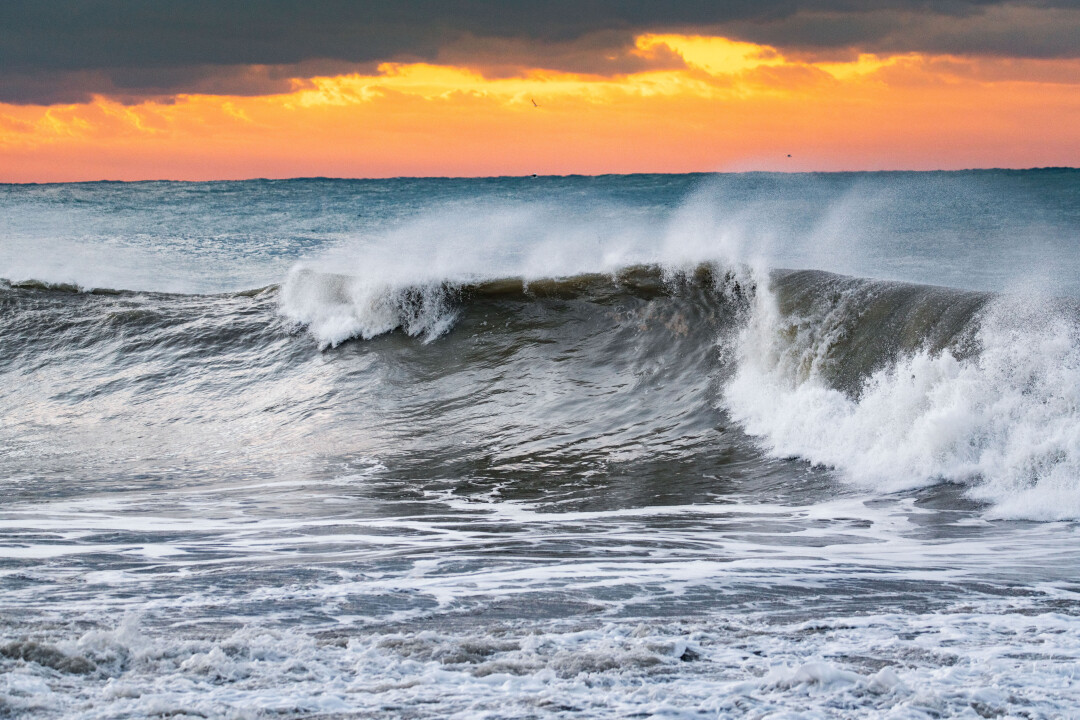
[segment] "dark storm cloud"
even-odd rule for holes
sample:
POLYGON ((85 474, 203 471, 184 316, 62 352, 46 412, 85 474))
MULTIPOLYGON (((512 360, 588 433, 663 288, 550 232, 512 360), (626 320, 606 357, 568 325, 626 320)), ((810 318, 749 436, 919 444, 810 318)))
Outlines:
POLYGON ((184 92, 251 94, 287 90, 300 64, 321 61, 343 67, 392 59, 433 61, 441 57, 486 64, 503 72, 512 63, 591 72, 620 72, 641 61, 626 53, 635 32, 697 30, 781 46, 817 50, 914 50, 1037 57, 1080 56, 1080 0, 1007 2, 995 0, 783 0, 677 1, 552 0, 545 2, 422 0, 355 2, 340 0, 3 0, 0 4, 0 101, 45 103, 79 101, 94 93, 133 97, 184 92), (500 47, 509 52, 509 59, 495 57, 500 47))
POLYGON ((1026 58, 1080 57, 1080 2, 1054 5, 1005 3, 978 7, 956 8, 957 12, 947 15, 896 8, 885 8, 863 13, 843 13, 832 11, 806 11, 768 22, 732 21, 723 28, 729 35, 754 42, 792 49, 827 51, 834 50, 851 50, 892 53, 917 52, 1026 58))

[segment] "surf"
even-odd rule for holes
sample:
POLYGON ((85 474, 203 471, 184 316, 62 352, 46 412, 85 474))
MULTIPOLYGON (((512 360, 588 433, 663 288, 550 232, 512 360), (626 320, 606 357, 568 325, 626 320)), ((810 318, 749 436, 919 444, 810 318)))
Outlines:
MULTIPOLYGON (((69 329, 79 357, 89 343, 115 347, 134 332, 145 338, 123 350, 129 360, 138 346, 151 356, 167 345, 180 357, 196 353, 235 353, 268 371, 303 362, 305 341, 328 352, 398 333, 426 346, 428 372, 467 376, 469 367, 438 360, 474 338, 486 338, 484 351, 471 361, 481 366, 515 349, 526 335, 568 355, 567 377, 575 377, 595 366, 661 368, 664 378, 699 388, 673 410, 693 416, 705 401, 716 404, 769 454, 835 469, 847 483, 884 494, 949 482, 962 484, 972 498, 989 504, 988 516, 1052 520, 1080 517, 1080 395, 1080 315, 1076 303, 846 277, 815 271, 773 271, 760 276, 751 269, 704 264, 690 270, 636 265, 615 273, 546 279, 502 278, 466 283, 443 280, 401 287, 371 286, 348 276, 295 271, 283 286, 221 296, 155 296, 127 293, 86 296, 66 288, 10 287, 4 293, 9 308, 15 294, 54 348, 58 338, 47 317, 51 308, 57 324, 83 319, 69 329), (96 322, 85 322, 88 308, 108 309, 96 322)), ((645 403, 638 424, 648 427, 671 415, 648 407, 646 396, 631 392, 645 403)), ((18 310, 6 316, 6 337, 29 332, 18 310)), ((620 432, 618 413, 593 430, 597 438, 620 432)), ((596 413, 623 400, 596 396, 596 413)), ((376 346, 389 363, 399 346, 376 346)))
MULTIPOLYGON (((525 180, 340 182, 300 181, 272 185, 295 195, 289 220, 276 229, 249 212, 214 218, 220 199, 197 184, 166 184, 136 190, 125 186, 13 189, 14 241, 0 248, 2 356, 13 374, 47 366, 71 369, 52 394, 57 412, 83 412, 100 398, 141 399, 182 422, 167 403, 206 416, 191 398, 208 391, 202 406, 251 424, 317 416, 328 391, 343 405, 369 403, 379 392, 348 387, 348 362, 370 367, 426 393, 414 401, 439 418, 438 394, 466 387, 481 400, 503 392, 507 407, 526 407, 526 390, 491 370, 502 361, 535 380, 553 400, 536 412, 544 441, 529 436, 522 421, 506 417, 501 448, 542 447, 545 459, 586 473, 568 437, 602 451, 609 436, 641 458, 652 452, 679 455, 678 427, 701 439, 707 426, 738 428, 712 440, 717 456, 744 445, 771 457, 829 469, 848 486, 876 493, 904 492, 954 482, 987 507, 988 517, 1077 518, 1077 313, 1065 276, 1073 255, 1063 252, 1072 211, 1066 200, 1074 172, 1029 173, 676 176, 559 179, 539 185, 525 180), (976 260, 1008 240, 1004 235, 1038 216, 1041 246, 1057 263, 980 265, 966 286, 926 282, 951 278, 949 257, 971 251, 970 228, 986 226, 976 260), (149 219, 163 222, 188 204, 208 203, 206 216, 148 248, 126 232, 149 219), (993 230, 974 213, 1003 186, 1030 200, 996 217, 993 230), (87 221, 82 241, 60 234, 49 255, 28 252, 45 233, 70 224, 71 212, 87 221), (594 418, 572 433, 581 404, 561 380, 586 378, 594 418), (928 183, 947 195, 957 216, 941 214, 924 200, 928 183), (347 232, 358 198, 383 214, 347 232), (640 432, 624 429, 626 401, 637 404, 640 432), (660 384, 667 385, 665 413, 653 406, 660 384), (266 394, 293 398, 289 403, 256 400, 266 394), (1040 286, 1040 296, 1017 286, 1040 286)), ((261 198, 267 186, 240 182, 228 190, 261 198)), ((396 398, 385 397, 378 418, 394 418, 396 398)), ((697 439, 684 458, 709 464, 697 439)))

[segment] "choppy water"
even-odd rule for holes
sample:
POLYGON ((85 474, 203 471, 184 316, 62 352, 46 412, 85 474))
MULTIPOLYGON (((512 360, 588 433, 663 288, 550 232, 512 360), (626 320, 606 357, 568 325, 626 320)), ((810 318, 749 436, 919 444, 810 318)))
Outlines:
POLYGON ((107 184, 0 187, 0 702, 0 717, 1068 717, 1080 703, 1080 544, 1080 171, 1008 172, 107 184))

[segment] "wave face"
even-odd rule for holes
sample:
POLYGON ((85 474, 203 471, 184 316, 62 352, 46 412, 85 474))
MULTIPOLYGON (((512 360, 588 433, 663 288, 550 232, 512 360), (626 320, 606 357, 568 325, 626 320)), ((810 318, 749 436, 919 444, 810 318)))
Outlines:
POLYGON ((0 187, 0 608, 0 717, 243 716, 255 707, 280 716, 661 716, 676 707, 719 716, 853 713, 862 716, 1064 716, 1080 703, 1071 678, 1080 649, 1075 586, 1080 487, 1080 172, 1017 172, 277 182, 0 187))
MULTIPOLYGON (((221 384, 222 407, 214 408, 210 423, 235 420, 244 403, 228 398, 256 376, 293 378, 312 361, 296 333, 303 327, 326 350, 350 338, 369 340, 398 331, 433 347, 406 352, 400 343, 364 348, 390 367, 421 351, 423 370, 405 383, 425 386, 409 412, 427 412, 426 425, 400 429, 394 443, 414 444, 410 434, 458 424, 479 434, 495 431, 508 441, 499 451, 546 458, 542 467, 577 468, 580 448, 592 448, 586 457, 670 451, 726 414, 775 458, 799 458, 833 469, 855 485, 886 493, 951 481, 969 486, 972 497, 991 503, 990 515, 1048 520, 1080 517, 1080 311, 1075 303, 844 277, 818 271, 776 271, 761 277, 752 270, 711 264, 680 272, 644 265, 614 273, 527 282, 515 277, 468 284, 445 281, 405 287, 366 286, 361 279, 298 268, 280 288, 223 296, 148 296, 126 293, 86 295, 69 289, 25 286, 3 290, 4 336, 16 340, 0 358, 14 365, 43 355, 73 368, 88 358, 116 357, 114 369, 93 362, 70 380, 76 398, 114 396, 110 402, 145 402, 155 396, 174 406, 205 383, 221 384), (515 417, 496 427, 489 416, 505 413, 516 407, 537 415, 533 432, 515 417), (246 380, 201 377, 207 356, 218 366, 247 374, 246 380), (446 404, 445 398, 465 395, 479 404, 470 411, 446 404), (504 395, 489 408, 483 401, 504 395)), ((318 394, 286 407, 246 408, 240 414, 281 413, 284 423, 318 405, 318 394)), ((357 393, 335 386, 338 403, 370 404, 370 384, 357 393)), ((730 451, 721 440, 715 449, 702 443, 684 457, 730 451)), ((373 425, 391 424, 403 407, 390 407, 373 425)), ((204 396, 191 414, 208 412, 204 396)))

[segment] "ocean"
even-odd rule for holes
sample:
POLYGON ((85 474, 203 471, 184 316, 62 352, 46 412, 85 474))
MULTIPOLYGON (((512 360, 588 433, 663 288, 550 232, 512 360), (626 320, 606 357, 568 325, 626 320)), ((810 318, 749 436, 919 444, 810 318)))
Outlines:
POLYGON ((104 183, 0 186, 0 717, 9 718, 1059 718, 1077 715, 1080 696, 1080 170, 659 175, 513 178, 104 183))

